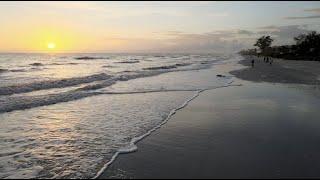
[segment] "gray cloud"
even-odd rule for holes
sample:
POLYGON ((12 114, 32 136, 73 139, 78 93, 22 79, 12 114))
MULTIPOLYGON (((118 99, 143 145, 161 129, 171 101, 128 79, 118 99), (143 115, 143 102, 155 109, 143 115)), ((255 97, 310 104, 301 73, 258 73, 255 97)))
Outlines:
POLYGON ((243 46, 237 39, 225 39, 225 36, 221 36, 221 33, 216 34, 209 33, 205 34, 187 34, 179 35, 172 39, 168 40, 170 42, 170 46, 165 48, 172 50, 170 51, 179 52, 192 52, 196 53, 215 52, 230 52, 235 51, 239 49, 243 46))
POLYGON ((308 25, 289 25, 287 26, 271 26, 259 27, 260 30, 256 31, 244 30, 236 30, 214 31, 209 33, 197 34, 178 34, 172 39, 168 40, 171 45, 169 49, 176 51, 196 52, 205 51, 213 51, 224 52, 237 51, 244 48, 251 48, 258 37, 265 35, 270 35, 275 39, 274 44, 277 45, 290 44, 294 43, 293 38, 303 33, 307 33, 312 31, 307 29, 308 25))
POLYGON ((222 37, 227 38, 233 38, 243 36, 251 36, 255 34, 255 32, 247 30, 239 29, 237 30, 225 30, 215 31, 207 33, 205 34, 209 35, 222 37))
MULTIPOLYGON (((258 27, 257 31, 253 31, 242 29, 213 31, 205 33, 187 33, 180 31, 169 31, 157 34, 163 35, 167 38, 153 39, 145 39, 123 38, 118 38, 126 44, 122 48, 126 49, 130 52, 160 52, 183 53, 213 53, 217 52, 222 53, 236 52, 242 49, 248 48, 252 48, 257 38, 263 35, 269 35, 275 39, 273 44, 276 45, 291 44, 294 42, 293 37, 300 35, 302 33, 307 33, 311 31, 307 29, 307 25, 291 25, 287 26, 270 26, 258 27)), ((104 41, 108 43, 108 40, 104 41)))
POLYGON ((309 12, 313 12, 320 13, 320 8, 315 8, 311 9, 307 9, 303 11, 309 12))
POLYGON ((265 34, 274 35, 283 38, 291 38, 298 35, 302 33, 306 33, 310 31, 304 28, 307 26, 303 25, 291 25, 287 26, 277 26, 279 27, 273 26, 273 29, 265 30, 256 32, 259 34, 265 34))
MULTIPOLYGON (((312 15, 308 16, 302 16, 290 17, 286 17, 284 18, 290 20, 305 19, 313 19, 320 18, 320 15, 312 15)), ((316 14, 320 13, 320 8, 314 8, 312 9, 306 9, 303 11, 308 12, 309 12, 318 13, 316 14)))
POLYGON ((275 44, 290 44, 294 42, 293 39, 293 37, 295 37, 303 33, 307 33, 311 31, 305 28, 309 25, 291 25, 287 26, 269 26, 273 28, 267 29, 266 27, 264 30, 256 32, 261 35, 269 35, 275 38, 275 44))
POLYGON ((276 29, 279 27, 271 25, 269 26, 265 26, 259 27, 256 29, 260 29, 269 30, 276 29))
POLYGON ((248 30, 227 30, 223 31, 215 31, 204 33, 187 33, 180 31, 169 31, 159 34, 162 35, 166 35, 167 38, 155 39, 124 38, 106 38, 105 41, 106 43, 112 41, 122 41, 123 45, 122 48, 127 50, 130 52, 160 52, 183 53, 226 53, 235 52, 241 50, 241 49, 250 47, 255 39, 256 38, 251 36, 255 34, 255 33, 248 30))
POLYGON ((246 30, 238 30, 238 32, 236 33, 241 34, 249 35, 250 36, 256 34, 254 32, 246 30))
POLYGON ((293 17, 286 17, 285 19, 293 20, 298 19, 313 19, 320 18, 320 15, 316 15, 312 16, 307 16, 293 17))
POLYGON ((164 34, 170 36, 174 36, 182 34, 184 34, 184 32, 180 31, 168 31, 164 34))
POLYGON ((173 38, 168 40, 170 47, 166 47, 169 49, 176 52, 195 52, 199 53, 204 52, 233 52, 238 51, 241 49, 251 47, 254 41, 255 41, 256 37, 255 38, 256 33, 248 30, 239 29, 237 30, 226 30, 214 31, 206 33, 198 34, 186 34, 182 33, 176 34, 173 38))

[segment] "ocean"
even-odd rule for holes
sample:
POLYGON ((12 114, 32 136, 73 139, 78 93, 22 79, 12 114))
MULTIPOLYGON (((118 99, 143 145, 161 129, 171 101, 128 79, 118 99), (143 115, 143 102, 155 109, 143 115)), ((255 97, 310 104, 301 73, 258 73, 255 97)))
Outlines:
POLYGON ((224 87, 232 85, 233 77, 229 76, 217 77, 213 67, 238 60, 240 56, 233 54, 101 54, 0 54, 0 178, 96 178, 120 153, 128 153, 137 150, 135 143, 145 137, 165 123, 177 110, 182 108, 204 90, 224 87))

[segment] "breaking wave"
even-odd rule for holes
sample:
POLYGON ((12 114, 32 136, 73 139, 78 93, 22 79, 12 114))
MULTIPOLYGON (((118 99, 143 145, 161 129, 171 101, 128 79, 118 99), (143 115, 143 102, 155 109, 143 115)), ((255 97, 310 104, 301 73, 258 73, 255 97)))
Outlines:
POLYGON ((0 87, 0 95, 9 95, 23 93, 39 90, 49 89, 54 88, 60 88, 77 85, 96 81, 109 79, 111 76, 104 73, 99 73, 101 74, 90 75, 92 76, 78 77, 65 79, 53 80, 36 82, 25 84, 14 85, 10 86, 0 87))
POLYGON ((138 63, 141 61, 137 60, 132 60, 134 61, 120 61, 115 63, 131 64, 138 63))
POLYGON ((88 56, 85 56, 81 57, 76 57, 73 59, 80 60, 88 60, 103 59, 109 59, 109 57, 94 57, 88 56))

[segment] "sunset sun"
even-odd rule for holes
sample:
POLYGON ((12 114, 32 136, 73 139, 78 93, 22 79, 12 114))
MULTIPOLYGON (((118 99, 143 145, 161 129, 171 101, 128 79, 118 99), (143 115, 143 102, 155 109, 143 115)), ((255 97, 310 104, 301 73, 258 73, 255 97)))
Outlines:
POLYGON ((55 49, 56 45, 57 44, 50 42, 52 43, 48 43, 47 46, 48 49, 55 49))

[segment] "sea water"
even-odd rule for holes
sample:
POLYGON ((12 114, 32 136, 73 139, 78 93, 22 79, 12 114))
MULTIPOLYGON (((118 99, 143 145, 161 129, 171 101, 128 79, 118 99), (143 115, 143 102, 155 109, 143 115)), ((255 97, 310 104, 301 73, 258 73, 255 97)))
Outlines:
POLYGON ((115 159, 118 154, 131 152, 137 149, 135 143, 151 133, 165 123, 178 109, 182 108, 202 91, 232 85, 232 77, 217 77, 213 67, 238 59, 238 55, 208 54, 204 55, 186 54, 50 54, 0 54, 0 178, 95 178, 115 159))

